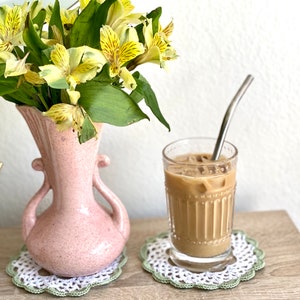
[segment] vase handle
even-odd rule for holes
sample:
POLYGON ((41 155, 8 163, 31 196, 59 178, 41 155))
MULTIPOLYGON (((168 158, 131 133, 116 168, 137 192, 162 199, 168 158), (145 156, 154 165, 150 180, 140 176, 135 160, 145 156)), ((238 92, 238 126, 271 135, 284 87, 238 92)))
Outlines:
POLYGON ((110 164, 110 159, 105 155, 98 155, 96 162, 96 165, 93 178, 93 185, 97 190, 110 205, 112 209, 112 218, 118 229, 126 241, 128 240, 130 230, 130 226, 129 219, 126 209, 119 198, 104 184, 99 175, 98 168, 105 167, 110 164))
MULTIPOLYGON (((36 210, 41 200, 43 199, 50 189, 50 186, 47 177, 46 173, 44 172, 44 181, 41 187, 31 199, 28 203, 23 213, 22 226, 22 237, 25 242, 30 232, 34 226, 36 222, 37 219, 36 210)), ((32 168, 37 171, 44 171, 44 167, 43 163, 41 158, 38 158, 32 161, 32 168)))

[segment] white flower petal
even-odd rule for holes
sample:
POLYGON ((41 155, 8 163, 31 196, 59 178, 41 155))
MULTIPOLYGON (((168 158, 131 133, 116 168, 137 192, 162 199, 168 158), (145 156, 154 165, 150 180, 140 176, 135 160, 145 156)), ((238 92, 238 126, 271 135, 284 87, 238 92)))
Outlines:
POLYGON ((18 76, 27 73, 27 69, 25 65, 27 57, 28 57, 29 53, 23 58, 24 59, 19 60, 12 54, 6 61, 6 66, 4 75, 5 77, 18 76))

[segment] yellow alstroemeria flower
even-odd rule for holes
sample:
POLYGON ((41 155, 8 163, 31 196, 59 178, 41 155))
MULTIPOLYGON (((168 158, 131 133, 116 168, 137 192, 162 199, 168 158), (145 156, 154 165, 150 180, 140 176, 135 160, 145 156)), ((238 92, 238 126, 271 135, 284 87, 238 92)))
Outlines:
POLYGON ((141 14, 132 14, 130 13, 134 10, 134 6, 132 5, 130 0, 116 0, 111 6, 108 12, 107 20, 106 21, 106 25, 109 25, 114 31, 118 32, 118 28, 125 26, 123 25, 132 24, 137 24, 141 22, 139 18, 143 15, 141 14))
POLYGON ((120 39, 114 30, 110 26, 106 25, 101 28, 100 33, 100 45, 102 52, 110 64, 110 76, 112 77, 119 76, 124 82, 124 86, 129 89, 135 89, 136 83, 133 77, 124 65, 128 62, 144 52, 144 48, 142 44, 136 41, 126 41, 123 43, 120 42, 120 39))
POLYGON ((5 78, 9 77, 22 75, 26 73, 27 71, 26 64, 26 60, 29 54, 28 52, 23 59, 19 60, 17 59, 15 55, 10 52, 6 51, 2 51, 4 52, 0 52, 0 63, 6 63, 6 65, 4 75, 5 78))
POLYGON ((132 4, 130 0, 117 0, 117 1, 113 3, 108 14, 108 18, 111 22, 113 19, 115 20, 122 17, 127 16, 134 10, 134 6, 132 4))
POLYGON ((82 135, 83 126, 86 119, 90 124, 90 130, 93 126, 93 130, 95 134, 94 137, 98 136, 97 135, 97 130, 88 114, 86 112, 82 106, 63 103, 57 103, 59 104, 52 105, 50 109, 42 114, 52 119, 56 124, 58 130, 62 131, 71 128, 78 134, 79 140, 82 135))
POLYGON ((81 0, 79 1, 80 5, 80 9, 82 10, 89 4, 90 0, 81 0))
MULTIPOLYGON (((78 9, 77 8, 72 10, 65 9, 61 9, 60 14, 61 19, 64 31, 64 36, 68 35, 79 13, 78 9)), ((46 45, 51 46, 52 46, 58 43, 63 45, 63 36, 61 32, 57 27, 58 26, 51 26, 52 31, 53 35, 52 39, 48 39, 48 32, 43 31, 42 36, 42 40, 46 45)), ((46 9, 46 23, 48 23, 49 24, 52 13, 52 9, 49 5, 46 9)))
POLYGON ((23 40, 22 35, 24 27, 26 16, 27 3, 22 6, 16 5, 12 7, 5 5, 1 7, 2 9, 0 13, 0 51, 7 51, 11 52, 15 46, 23 45, 23 40))
POLYGON ((30 83, 34 85, 40 85, 45 83, 45 80, 42 78, 40 76, 37 72, 32 71, 29 64, 26 65, 27 71, 24 75, 25 79, 28 83, 30 83))
POLYGON ((46 116, 52 119, 57 125, 58 130, 62 131, 71 128, 80 133, 81 131, 85 116, 85 112, 83 108, 77 105, 68 104, 64 103, 60 103, 53 105, 49 110, 43 113, 46 116))
POLYGON ((64 28, 65 34, 67 34, 71 28, 75 21, 78 16, 78 9, 69 10, 65 9, 62 9, 60 14, 62 23, 64 28))
MULTIPOLYGON (((131 13, 134 9, 134 7, 131 2, 130 0, 117 0, 110 6, 105 24, 110 26, 112 29, 118 33, 119 29, 125 25, 132 24, 137 24, 141 23, 140 19, 142 15, 141 13, 135 13, 131 14, 131 13)), ((80 9, 82 10, 89 4, 90 0, 80 0, 80 9)), ((101 4, 105 2, 105 0, 97 0, 98 3, 101 4)))
MULTIPOLYGON (((79 0, 80 5, 80 9, 82 10, 89 4, 90 0, 79 0)), ((98 3, 101 4, 105 2, 105 0, 97 0, 98 3)))
MULTIPOLYGON (((83 83, 94 78, 96 75, 102 68, 106 61, 105 57, 102 55, 101 51, 85 46, 67 49, 62 44, 57 44, 52 51, 50 57, 53 64, 45 65, 39 67, 41 71, 39 74, 48 84, 51 87, 59 89, 68 89, 71 91, 75 91, 76 85, 83 83)), ((75 105, 77 103, 71 102, 75 105)))
POLYGON ((177 58, 176 52, 174 48, 170 46, 170 42, 169 38, 173 30, 174 26, 172 21, 162 30, 161 25, 158 32, 153 35, 152 24, 152 20, 147 20, 148 24, 144 26, 144 33, 146 45, 146 49, 145 53, 138 57, 133 63, 130 68, 130 70, 134 69, 138 65, 145 63, 150 62, 158 64, 163 68, 165 67, 165 61, 171 60, 177 58))

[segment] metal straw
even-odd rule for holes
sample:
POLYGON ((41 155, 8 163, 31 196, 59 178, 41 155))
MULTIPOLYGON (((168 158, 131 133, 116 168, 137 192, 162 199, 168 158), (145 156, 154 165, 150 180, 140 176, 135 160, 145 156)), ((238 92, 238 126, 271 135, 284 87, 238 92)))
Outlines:
POLYGON ((211 160, 218 160, 219 156, 220 156, 225 139, 230 122, 234 113, 236 107, 250 85, 254 79, 253 75, 248 75, 244 81, 236 94, 229 105, 225 114, 223 120, 219 133, 211 160))
POLYGON ((76 1, 66 9, 70 10, 76 8, 79 4, 79 0, 76 1))

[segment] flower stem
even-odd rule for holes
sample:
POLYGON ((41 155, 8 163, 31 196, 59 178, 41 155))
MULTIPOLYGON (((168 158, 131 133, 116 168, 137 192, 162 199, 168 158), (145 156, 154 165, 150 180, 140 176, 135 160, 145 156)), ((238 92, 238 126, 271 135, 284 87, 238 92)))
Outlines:
POLYGON ((49 107, 43 96, 42 92, 40 91, 37 96, 38 96, 38 97, 42 103, 44 107, 46 110, 46 111, 49 110, 49 107))

